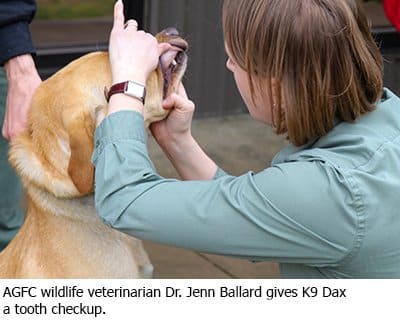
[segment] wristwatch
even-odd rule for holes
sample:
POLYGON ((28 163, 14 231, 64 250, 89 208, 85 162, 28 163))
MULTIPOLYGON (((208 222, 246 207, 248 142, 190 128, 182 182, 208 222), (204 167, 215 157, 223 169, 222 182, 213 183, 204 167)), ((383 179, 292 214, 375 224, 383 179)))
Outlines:
POLYGON ((110 97, 114 94, 120 93, 128 95, 135 98, 139 100, 144 104, 145 97, 146 93, 146 89, 144 85, 140 84, 140 83, 129 80, 124 82, 123 82, 112 85, 108 92, 105 92, 107 101, 109 101, 110 97))

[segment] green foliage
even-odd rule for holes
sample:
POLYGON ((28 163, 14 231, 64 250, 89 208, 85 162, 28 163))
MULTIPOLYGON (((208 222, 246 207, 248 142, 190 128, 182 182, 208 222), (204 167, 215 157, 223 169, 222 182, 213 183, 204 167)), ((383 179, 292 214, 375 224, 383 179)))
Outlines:
POLYGON ((37 0, 38 10, 36 16, 37 19, 70 19, 94 17, 108 17, 112 16, 115 0, 100 0, 102 1, 94 0, 37 0))

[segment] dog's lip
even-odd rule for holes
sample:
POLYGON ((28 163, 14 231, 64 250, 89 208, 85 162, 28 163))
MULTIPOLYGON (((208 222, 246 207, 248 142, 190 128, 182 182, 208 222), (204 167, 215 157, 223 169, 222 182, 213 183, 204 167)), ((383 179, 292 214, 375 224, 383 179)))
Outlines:
POLYGON ((171 52, 176 54, 172 57, 167 58, 169 62, 167 64, 166 60, 162 60, 160 57, 160 63, 163 74, 164 79, 164 83, 163 98, 166 98, 170 84, 172 76, 176 71, 180 69, 181 66, 185 63, 187 56, 185 52, 181 50, 179 52, 175 47, 171 52))
POLYGON ((182 40, 181 42, 176 41, 172 41, 168 43, 172 46, 172 47, 174 50, 186 52, 188 47, 187 43, 182 40))
POLYGON ((168 41, 169 45, 170 43, 171 48, 160 57, 160 63, 163 74, 164 80, 164 90, 163 99, 167 96, 168 89, 171 81, 172 76, 185 62, 187 57, 186 52, 188 48, 187 42, 179 37, 179 35, 177 35, 168 41))

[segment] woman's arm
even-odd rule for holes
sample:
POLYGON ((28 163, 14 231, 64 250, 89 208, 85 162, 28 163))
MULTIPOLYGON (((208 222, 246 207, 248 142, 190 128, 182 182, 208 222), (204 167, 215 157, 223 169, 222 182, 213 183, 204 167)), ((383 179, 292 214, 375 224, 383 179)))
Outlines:
POLYGON ((193 137, 191 136, 184 140, 171 141, 161 148, 167 156, 183 180, 209 180, 214 178, 218 168, 216 164, 203 150, 193 137))
POLYGON ((163 102, 164 108, 171 111, 168 117, 164 120, 152 124, 151 127, 152 134, 183 180, 207 180, 211 179, 215 176, 218 167, 213 160, 209 158, 193 137, 191 130, 192 120, 195 107, 194 103, 188 99, 182 83, 178 94, 172 94, 163 102))
POLYGON ((163 178, 157 174, 147 152, 143 117, 139 113, 125 111, 113 114, 106 118, 96 130, 93 162, 95 166, 95 195, 96 207, 101 218, 110 226, 138 238, 199 251, 243 257, 251 259, 311 263, 316 264, 337 262, 346 254, 354 239, 354 222, 346 218, 340 222, 330 219, 331 215, 339 218, 343 209, 339 206, 346 201, 332 199, 324 171, 318 168, 318 163, 292 164, 286 167, 271 168, 255 175, 250 172, 239 177, 226 175, 216 179, 204 181, 181 181, 163 178), (314 202, 322 205, 309 205, 314 202))
MULTIPOLYGON (((172 111, 167 119, 155 124, 151 128, 154 136, 183 179, 212 179, 216 173, 218 167, 204 152, 191 135, 191 125, 194 108, 194 104, 188 100, 184 89, 181 84, 179 94, 171 94, 164 102, 164 108, 172 111)), ((138 31, 134 26, 125 28, 124 24, 123 7, 122 1, 118 1, 115 6, 114 15, 114 22, 110 37, 110 56, 113 84, 131 80, 145 85, 148 76, 157 67, 160 54, 171 47, 167 44, 158 44, 153 36, 143 31, 138 31)), ((143 113, 143 104, 138 100, 123 94, 116 94, 110 98, 108 114, 110 114, 123 110, 130 110, 143 113)))
MULTIPOLYGON (((93 158, 95 169, 95 203, 100 217, 110 226, 139 238, 201 251, 265 260, 290 262, 335 264, 346 254, 354 239, 354 222, 348 223, 348 218, 342 223, 333 220, 326 216, 326 209, 335 217, 340 217, 345 191, 337 193, 340 201, 332 200, 328 183, 332 178, 326 178, 326 169, 320 169, 318 162, 304 163, 268 169, 256 175, 250 172, 239 177, 225 175, 215 179, 210 179, 217 169, 214 163, 210 163, 202 151, 198 149, 189 136, 191 116, 179 103, 182 99, 174 94, 163 106, 173 108, 170 117, 174 114, 178 115, 155 128, 161 128, 169 121, 175 127, 168 133, 153 131, 170 156, 177 155, 176 163, 184 174, 191 174, 191 170, 208 180, 184 181, 163 178, 157 174, 147 152, 142 105, 138 100, 120 94, 112 96, 110 103, 110 113, 97 128, 95 134, 95 151, 93 158), (178 147, 172 148, 174 142, 179 142, 185 152, 178 147), (312 206, 313 201, 324 206, 312 206), (172 141, 169 146, 164 144, 168 140, 172 141), (178 121, 178 116, 187 122, 178 121), (329 226, 320 231, 320 226, 329 226), (173 134, 183 136, 176 139, 173 134), (209 168, 201 170, 203 164, 209 168)), ((115 20, 110 42, 110 56, 114 83, 126 79, 139 79, 152 71, 157 66, 160 49, 151 36, 131 28, 123 29, 122 5, 120 0, 116 3, 115 20)))

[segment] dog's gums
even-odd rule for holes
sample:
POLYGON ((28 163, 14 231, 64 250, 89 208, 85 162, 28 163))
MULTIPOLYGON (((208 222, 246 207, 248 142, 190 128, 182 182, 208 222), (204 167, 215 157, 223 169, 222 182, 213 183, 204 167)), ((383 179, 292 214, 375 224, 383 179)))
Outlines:
POLYGON ((164 53, 160 58, 160 63, 161 69, 163 73, 164 81, 163 97, 166 98, 169 94, 168 89, 169 91, 170 82, 172 78, 173 74, 177 73, 185 68, 187 59, 186 51, 188 47, 187 42, 180 38, 169 42, 171 46, 171 49, 164 53))

